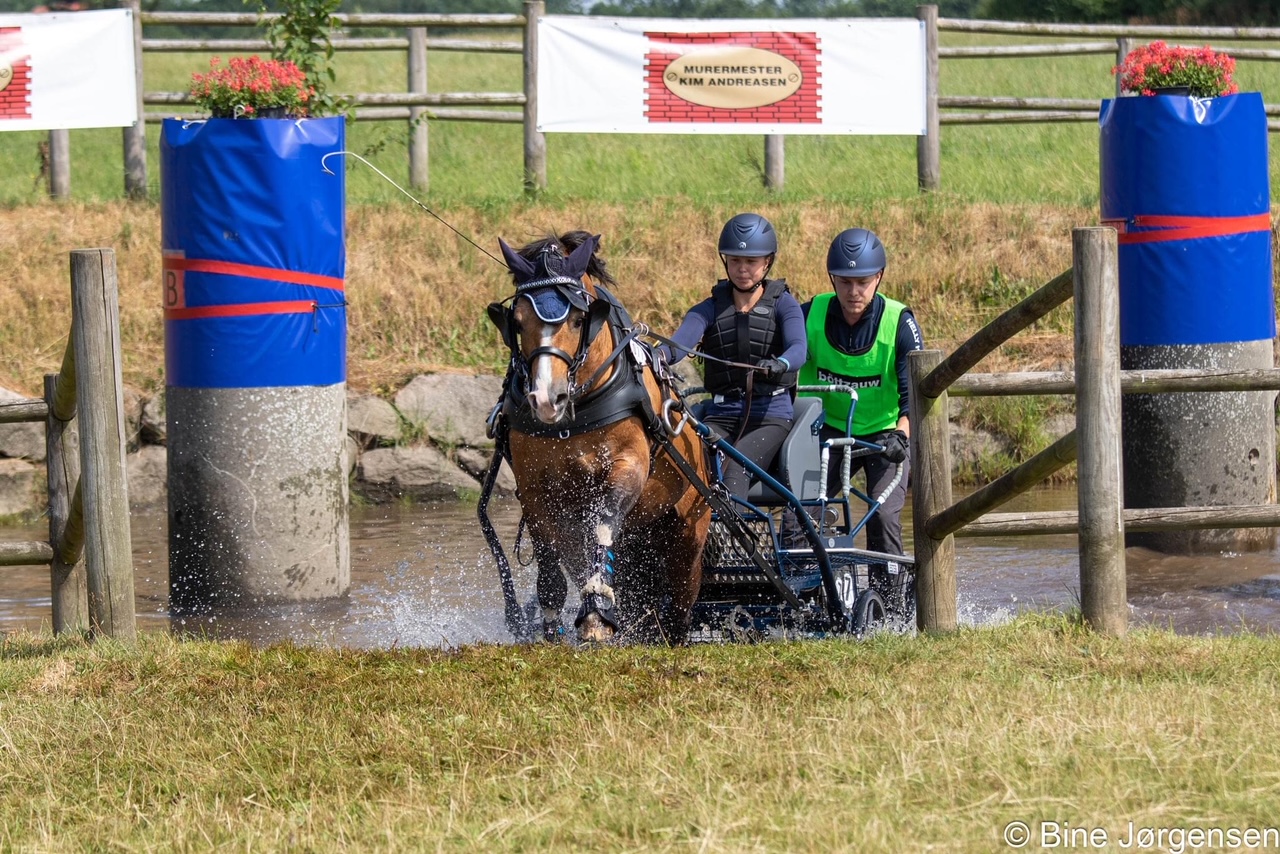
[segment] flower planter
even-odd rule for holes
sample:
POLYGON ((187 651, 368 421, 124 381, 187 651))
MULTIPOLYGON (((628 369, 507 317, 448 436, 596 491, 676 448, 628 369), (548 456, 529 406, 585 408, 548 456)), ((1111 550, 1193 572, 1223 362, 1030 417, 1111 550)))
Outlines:
POLYGON ((1181 96, 1129 97, 1103 101, 1100 119, 1101 220, 1120 228, 1121 328, 1122 345, 1203 344, 1273 338, 1276 329, 1272 294, 1267 118, 1259 92, 1206 99, 1181 96), (1182 229, 1163 224, 1170 217, 1182 218, 1182 229))

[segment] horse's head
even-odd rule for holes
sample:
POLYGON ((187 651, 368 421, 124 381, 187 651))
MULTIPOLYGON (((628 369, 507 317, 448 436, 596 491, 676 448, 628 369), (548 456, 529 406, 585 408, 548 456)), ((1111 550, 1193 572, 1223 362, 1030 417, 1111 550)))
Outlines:
MULTIPOLYGON (((600 238, 583 232, 570 232, 558 238, 546 238, 529 244, 516 251, 499 239, 501 249, 517 289, 508 307, 505 301, 489 305, 488 313, 509 347, 525 399, 537 420, 549 425, 573 419, 573 402, 591 383, 580 384, 579 372, 591 371, 603 357, 593 353, 601 329, 605 328, 612 305, 599 297, 588 277, 610 281, 602 263, 594 254, 600 238)), ((600 347, 612 346, 602 338, 600 347)))

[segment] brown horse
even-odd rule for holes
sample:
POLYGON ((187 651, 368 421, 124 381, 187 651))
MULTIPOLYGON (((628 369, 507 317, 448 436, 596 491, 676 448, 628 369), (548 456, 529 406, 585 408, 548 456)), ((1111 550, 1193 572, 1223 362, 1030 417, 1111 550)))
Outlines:
POLYGON ((665 370, 655 366, 653 351, 641 342, 624 308, 605 287, 614 281, 595 252, 600 237, 577 231, 531 243, 516 251, 499 241, 518 290, 509 302, 491 304, 489 314, 512 352, 498 428, 505 431, 520 502, 538 566, 538 596, 545 638, 561 635, 560 615, 567 596, 566 574, 579 589, 582 603, 574 623, 581 641, 607 641, 615 636, 684 642, 701 580, 701 554, 709 526, 710 509, 690 478, 706 484, 705 452, 692 430, 672 429, 671 407, 676 398, 665 370))

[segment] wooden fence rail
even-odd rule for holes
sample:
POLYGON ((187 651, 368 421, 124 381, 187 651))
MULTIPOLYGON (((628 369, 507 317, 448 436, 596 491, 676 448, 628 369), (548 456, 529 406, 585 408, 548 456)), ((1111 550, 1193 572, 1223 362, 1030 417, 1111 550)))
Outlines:
POLYGON ((72 304, 71 329, 60 373, 44 377, 44 398, 0 403, 0 423, 43 421, 46 426, 46 460, 49 496, 49 541, 0 542, 0 566, 49 565, 51 569, 53 628, 55 633, 87 631, 131 642, 136 636, 132 551, 125 468, 125 434, 116 266, 112 249, 72 251, 70 260, 72 304))
POLYGON ((1280 391, 1280 370, 1120 370, 1118 260, 1115 231, 1104 227, 1073 230, 1073 266, 985 326, 944 359, 940 351, 920 351, 909 355, 909 390, 913 420, 913 503, 920 628, 925 631, 950 631, 956 628, 955 537, 1075 533, 1079 535, 1081 599, 1083 614, 1093 628, 1111 635, 1125 632, 1127 620, 1123 537, 1126 530, 1146 531, 1249 527, 1280 527, 1280 505, 1124 509, 1121 489, 1120 400, 1122 393, 1280 391), (1027 394, 1076 394, 1077 428, 1003 476, 956 503, 952 501, 949 428, 949 397, 1027 394), (1075 372, 1046 372, 997 375, 968 373, 982 358, 1070 297, 1075 299, 1075 372), (1074 460, 1079 465, 1077 511, 999 514, 990 512, 1074 460))

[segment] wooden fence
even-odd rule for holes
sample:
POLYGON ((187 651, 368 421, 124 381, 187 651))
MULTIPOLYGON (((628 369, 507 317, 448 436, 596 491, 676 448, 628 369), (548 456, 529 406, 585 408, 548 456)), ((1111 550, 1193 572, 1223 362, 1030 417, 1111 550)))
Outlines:
POLYGON ((1081 605, 1088 624, 1107 634, 1123 634, 1127 626, 1124 532, 1237 527, 1280 527, 1280 505, 1124 509, 1121 482, 1121 394, 1201 391, 1280 391, 1280 369, 1217 371, 1191 369, 1120 371, 1118 260, 1116 232, 1107 226, 1073 230, 1073 266, 988 324, 944 359, 940 351, 910 353, 910 390, 914 445, 913 503, 920 628, 926 631, 950 631, 957 625, 954 537, 1068 533, 1079 534, 1081 605), (978 396, 1075 393, 1077 428, 1010 472, 956 503, 952 501, 948 396, 978 396), (1005 341, 1073 296, 1075 311, 1075 372, 972 374, 968 371, 1005 341), (993 510, 1078 459, 1078 510, 993 515, 993 510))
MULTIPOLYGON (((547 186, 545 136, 537 131, 537 21, 544 13, 544 0, 525 0, 523 15, 471 14, 354 14, 334 16, 341 29, 404 28, 404 38, 338 38, 332 43, 337 51, 362 50, 408 51, 408 74, 405 93, 351 93, 343 96, 356 108, 356 120, 408 120, 410 183, 418 190, 428 189, 428 121, 522 122, 524 129, 524 186, 532 193, 547 186), (428 92, 427 53, 431 50, 522 54, 523 84, 521 92, 428 92), (520 29, 523 39, 507 41, 428 37, 429 30, 456 29, 520 29)), ((941 61, 1097 54, 1115 56, 1117 65, 1137 42, 1155 39, 1184 40, 1280 41, 1280 28, 1047 24, 940 18, 934 5, 916 7, 926 33, 926 133, 917 140, 917 177, 920 190, 940 189, 940 138, 942 125, 1081 122, 1097 121, 1100 104, 1097 99, 939 95, 941 61), (939 32, 1011 35, 1033 39, 1090 38, 1087 42, 953 47, 940 47, 939 32)), ((188 92, 141 92, 141 67, 146 54, 159 52, 266 51, 270 47, 263 39, 147 39, 142 36, 142 25, 167 25, 256 27, 262 19, 254 13, 138 12, 135 16, 141 112, 147 123, 158 122, 173 113, 145 108, 187 106, 192 103, 188 92)), ((130 196, 146 195, 145 123, 125 131, 126 168, 125 189, 130 196)), ((54 198, 66 198, 70 191, 67 131, 50 131, 50 191, 54 198)), ((781 190, 785 179, 785 136, 764 137, 764 187, 781 190)), ((1232 48, 1230 54, 1240 60, 1280 61, 1280 50, 1232 48)), ((1267 105, 1267 116, 1280 117, 1280 105, 1267 105)), ((1280 131, 1279 118, 1268 122, 1269 131, 1280 131)))
POLYGON ((117 282, 114 252, 108 249, 72 251, 70 260, 72 303, 71 329, 60 373, 45 376, 43 398, 0 403, 0 423, 45 422, 49 507, 49 541, 0 543, 0 566, 51 565, 53 632, 88 632, 130 641, 136 637, 132 550, 125 466, 125 436, 117 282))

